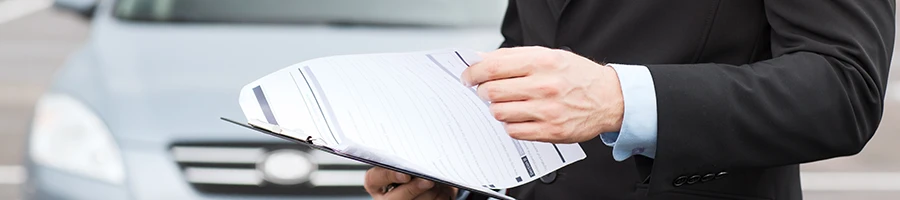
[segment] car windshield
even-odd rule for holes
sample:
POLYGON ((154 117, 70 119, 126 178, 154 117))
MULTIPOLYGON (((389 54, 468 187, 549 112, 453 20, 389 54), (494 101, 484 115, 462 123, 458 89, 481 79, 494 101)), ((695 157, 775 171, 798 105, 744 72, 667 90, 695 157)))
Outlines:
POLYGON ((417 26, 467 26, 494 25, 500 23, 506 4, 504 0, 119 0, 115 6, 114 15, 121 19, 164 22, 209 22, 232 23, 291 23, 314 24, 386 25, 417 26))

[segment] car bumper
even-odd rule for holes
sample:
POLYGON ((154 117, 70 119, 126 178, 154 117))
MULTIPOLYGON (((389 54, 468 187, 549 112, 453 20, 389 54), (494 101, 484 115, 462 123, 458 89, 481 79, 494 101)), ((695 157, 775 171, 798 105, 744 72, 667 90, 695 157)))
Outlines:
POLYGON ((360 200, 373 198, 366 196, 340 196, 340 195, 325 197, 319 196, 313 197, 270 195, 213 195, 200 193, 193 189, 191 185, 184 180, 182 173, 164 148, 155 147, 155 145, 132 145, 122 151, 127 175, 125 184, 117 185, 92 179, 56 169, 34 164, 30 161, 26 161, 27 178, 22 188, 23 199, 126 199, 145 200, 168 199, 207 199, 211 200, 228 199, 240 200, 247 199, 279 200, 284 199, 298 200, 311 199, 360 200))
POLYGON ((33 199, 37 200, 50 199, 130 199, 126 188, 119 185, 115 185, 86 178, 69 173, 45 167, 33 165, 29 165, 27 171, 28 177, 22 187, 22 191, 23 199, 33 199))

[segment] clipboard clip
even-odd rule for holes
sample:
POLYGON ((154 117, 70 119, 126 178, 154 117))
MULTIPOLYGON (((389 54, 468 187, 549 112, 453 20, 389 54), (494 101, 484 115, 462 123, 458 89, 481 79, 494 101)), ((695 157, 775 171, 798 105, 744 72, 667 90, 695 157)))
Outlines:
POLYGON ((314 138, 301 130, 295 130, 284 128, 278 125, 270 124, 266 122, 257 119, 254 119, 248 122, 248 124, 253 127, 269 131, 273 133, 295 138, 303 141, 307 143, 319 146, 326 146, 327 144, 322 139, 314 138))

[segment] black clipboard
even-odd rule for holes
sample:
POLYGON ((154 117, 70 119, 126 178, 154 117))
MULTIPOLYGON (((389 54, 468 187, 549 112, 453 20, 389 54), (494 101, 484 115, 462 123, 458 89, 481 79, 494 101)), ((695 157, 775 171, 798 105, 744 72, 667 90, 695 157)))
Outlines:
POLYGON ((273 132, 272 131, 254 126, 248 123, 243 123, 223 117, 220 117, 220 119, 230 123, 254 130, 265 134, 273 136, 303 145, 310 148, 326 152, 331 154, 350 159, 368 164, 403 173, 416 177, 458 188, 458 189, 465 190, 498 199, 507 200, 515 200, 514 198, 506 197, 480 191, 473 188, 456 184, 423 174, 402 169, 378 162, 338 152, 330 148, 323 146, 313 144, 310 137, 305 140, 303 140, 273 132))

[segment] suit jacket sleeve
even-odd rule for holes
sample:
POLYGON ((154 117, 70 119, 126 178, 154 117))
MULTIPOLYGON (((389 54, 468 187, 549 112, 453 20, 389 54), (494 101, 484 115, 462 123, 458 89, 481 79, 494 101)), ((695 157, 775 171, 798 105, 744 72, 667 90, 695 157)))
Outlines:
POLYGON ((695 64, 648 65, 656 88, 658 109, 658 149, 651 176, 651 194, 672 189, 674 178, 684 175, 747 168, 761 168, 803 163, 858 153, 873 135, 881 119, 885 90, 894 40, 894 0, 765 0, 766 15, 771 28, 771 43, 772 59, 745 65, 695 64))

